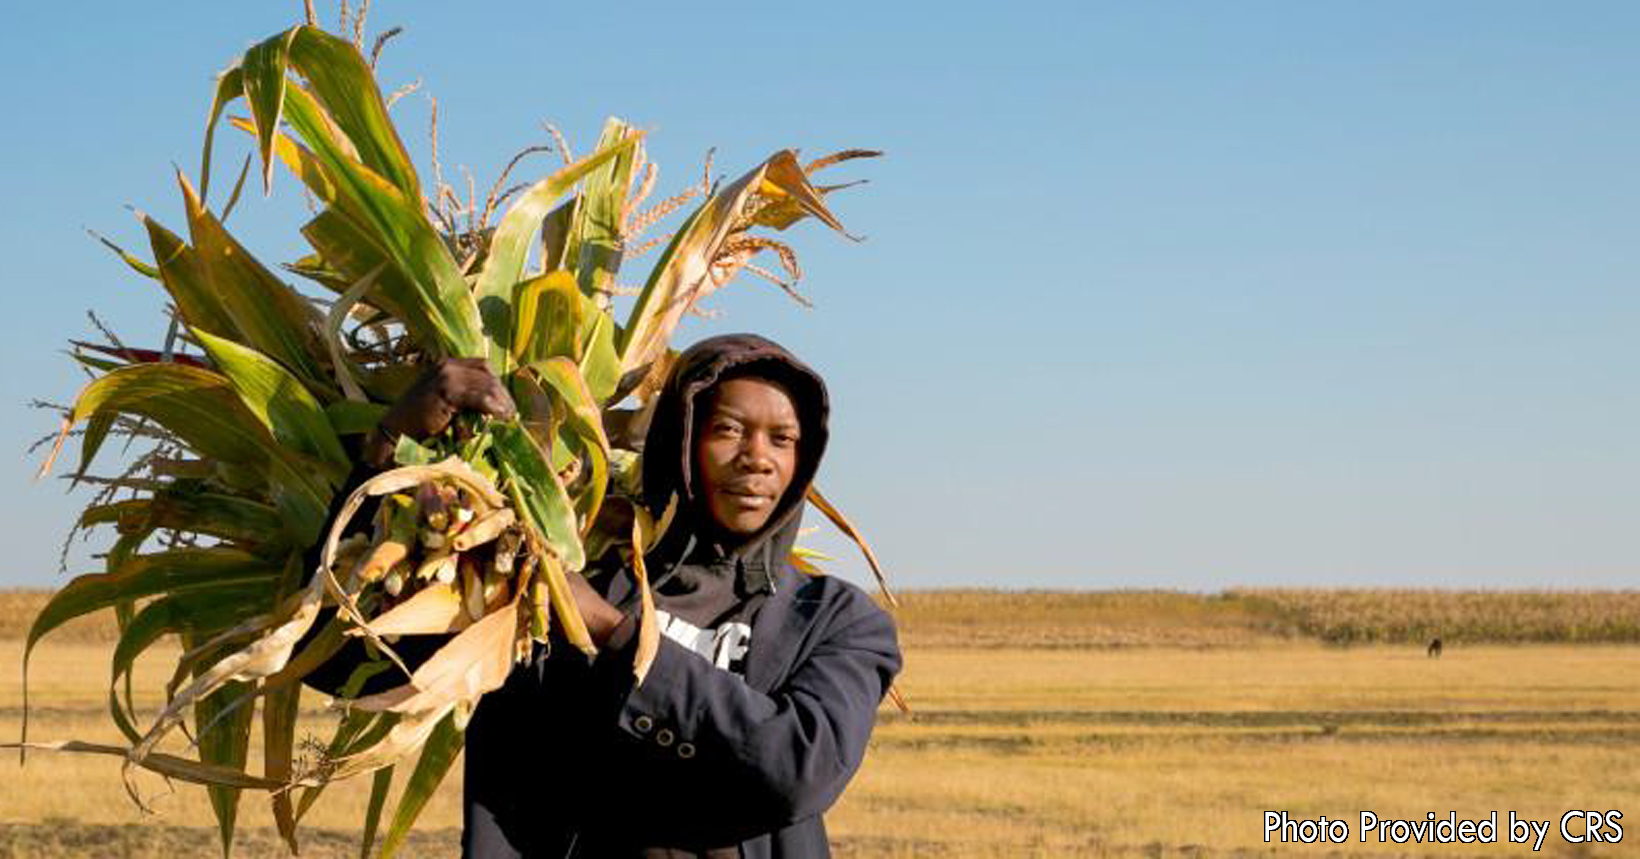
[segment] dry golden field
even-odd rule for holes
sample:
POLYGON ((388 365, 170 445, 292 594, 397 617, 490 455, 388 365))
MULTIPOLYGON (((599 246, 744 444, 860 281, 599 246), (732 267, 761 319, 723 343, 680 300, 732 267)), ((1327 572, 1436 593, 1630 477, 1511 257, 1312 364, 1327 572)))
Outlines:
MULTIPOLYGON (((1640 856, 1640 648, 1619 644, 1452 644, 1438 661, 1413 645, 1329 646, 1272 623, 1255 599, 1148 593, 1090 594, 935 592, 908 595, 901 622, 908 665, 900 686, 914 707, 909 717, 885 708, 865 768, 828 819, 840 856, 1525 856, 1640 856), (1483 818, 1493 812, 1554 821, 1540 851, 1507 843, 1459 845, 1360 842, 1361 811, 1386 819, 1483 818), (1263 811, 1287 811, 1294 819, 1343 818, 1351 829, 1347 844, 1310 846, 1263 842, 1263 811), (1624 812, 1625 838, 1618 844, 1570 844, 1559 834, 1558 819, 1570 809, 1624 812)), ((33 754, 25 768, 7 760, 0 800, 0 856, 212 856, 216 833, 202 790, 144 781, 158 815, 144 818, 125 796, 114 759, 33 754)), ((104 709, 110 629, 88 622, 44 640, 30 672, 34 738, 116 739, 104 709)), ((304 856, 354 856, 367 783, 339 785, 305 822, 304 856)), ((455 851, 460 789, 456 775, 426 812, 407 856, 449 855, 455 851)), ((264 803, 248 798, 241 811, 236 856, 281 856, 264 803)), ((0 737, 15 737, 20 723, 20 684, 16 667, 0 672, 0 737)), ((169 649, 140 664, 138 699, 152 707, 176 651, 169 649)), ((20 665, 22 621, 0 617, 0 664, 20 665)), ((31 613, 39 595, 0 595, 3 611, 31 613)), ((317 712, 316 694, 302 703, 317 712)))

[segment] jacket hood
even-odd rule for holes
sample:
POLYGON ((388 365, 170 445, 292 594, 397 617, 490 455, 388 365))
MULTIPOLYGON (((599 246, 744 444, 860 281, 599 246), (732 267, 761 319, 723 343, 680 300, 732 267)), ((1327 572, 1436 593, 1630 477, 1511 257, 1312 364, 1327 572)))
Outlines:
POLYGON ((821 377, 779 345, 761 336, 741 333, 715 336, 696 343, 680 355, 659 397, 644 441, 642 479, 646 504, 659 516, 675 491, 681 499, 672 533, 708 534, 714 529, 698 495, 692 455, 699 402, 712 386, 726 379, 749 376, 769 379, 783 384, 793 399, 801 426, 797 465, 790 485, 763 527, 737 545, 725 546, 724 550, 739 557, 751 557, 759 548, 776 563, 783 561, 795 539, 806 494, 816 473, 828 440, 829 398, 821 377))

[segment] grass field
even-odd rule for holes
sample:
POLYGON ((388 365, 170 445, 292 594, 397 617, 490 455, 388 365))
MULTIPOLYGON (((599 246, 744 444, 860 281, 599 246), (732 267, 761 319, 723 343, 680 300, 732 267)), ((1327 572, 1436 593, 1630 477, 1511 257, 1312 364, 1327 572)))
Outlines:
MULTIPOLYGON (((1254 600, 1158 594, 995 594, 955 592, 908 595, 902 621, 907 667, 900 686, 914 707, 909 717, 885 708, 865 767, 828 819, 840 856, 1250 856, 1254 855, 1495 856, 1532 854, 1531 845, 1494 844, 1361 843, 1358 814, 1370 810, 1383 819, 1484 818, 1492 812, 1554 822, 1538 856, 1640 856, 1640 781, 1640 648, 1618 644, 1450 644, 1439 661, 1412 645, 1329 646, 1271 625, 1254 600), (1263 811, 1285 810, 1295 819, 1344 818, 1351 840, 1341 846, 1264 843, 1263 811), (1624 812, 1627 835, 1620 844, 1571 844, 1557 831, 1560 815, 1574 809, 1624 812)), ((9 762, 0 794, 0 856, 209 856, 216 836, 203 791, 145 780, 159 816, 143 818, 124 795, 115 759, 35 754, 21 770, 9 762)), ((108 645, 90 624, 40 646, 32 672, 33 736, 114 741, 104 708, 108 645)), ((304 856, 354 856, 367 784, 339 784, 305 823, 304 856)), ((453 854, 460 820, 456 776, 426 812, 409 856, 453 854)), ((281 855, 264 802, 246 800, 235 856, 281 855)), ((15 736, 21 719, 18 675, 0 670, 0 736, 15 736)), ((140 664, 139 700, 154 705, 174 649, 140 664)), ((0 665, 19 665, 22 641, 0 637, 0 665)))

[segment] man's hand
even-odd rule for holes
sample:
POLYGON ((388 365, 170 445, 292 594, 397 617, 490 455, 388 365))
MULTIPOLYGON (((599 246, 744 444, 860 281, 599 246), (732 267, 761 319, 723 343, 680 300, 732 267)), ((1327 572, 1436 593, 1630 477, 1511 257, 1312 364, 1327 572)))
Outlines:
POLYGON ((568 573, 566 577, 577 606, 594 644, 602 648, 627 616, 597 593, 585 577, 577 573, 568 573))
POLYGON ((363 455, 368 464, 381 469, 390 461, 399 436, 404 435, 419 440, 443 431, 459 411, 470 410, 494 417, 509 417, 516 413, 516 406, 503 385, 490 370, 485 360, 478 358, 443 359, 421 377, 392 407, 366 439, 363 455))

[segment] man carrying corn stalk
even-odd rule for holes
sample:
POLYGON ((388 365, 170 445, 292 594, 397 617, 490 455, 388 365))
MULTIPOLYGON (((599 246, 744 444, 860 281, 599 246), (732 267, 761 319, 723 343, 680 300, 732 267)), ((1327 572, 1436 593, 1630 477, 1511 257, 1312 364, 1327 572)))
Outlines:
MULTIPOLYGON (((837 799, 861 762, 878 706, 901 664, 893 623, 862 591, 839 579, 801 574, 787 561, 797 535, 803 501, 827 443, 828 398, 821 378, 781 347, 755 335, 710 337, 680 355, 659 396, 643 447, 642 496, 652 515, 672 522, 641 558, 623 560, 613 551, 589 561, 587 577, 569 576, 577 606, 598 651, 591 660, 556 635, 476 707, 466 735, 464 855, 475 857, 809 857, 830 855, 821 814, 837 799), (660 644, 641 684, 631 666, 644 607, 634 568, 648 571, 660 644)), ((463 410, 508 417, 514 403, 481 361, 445 361, 400 399, 365 444, 366 468, 386 466, 395 439, 439 434, 463 410)), ((308 678, 318 688, 339 689, 349 667, 341 660, 308 678)))

